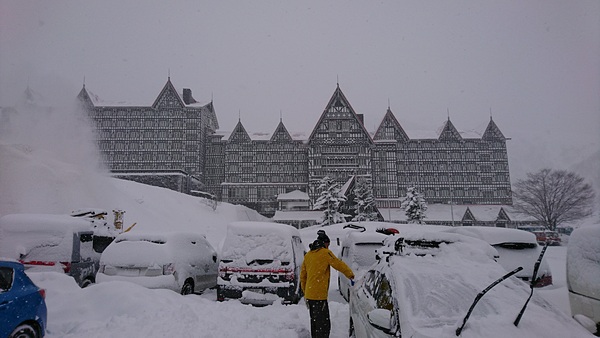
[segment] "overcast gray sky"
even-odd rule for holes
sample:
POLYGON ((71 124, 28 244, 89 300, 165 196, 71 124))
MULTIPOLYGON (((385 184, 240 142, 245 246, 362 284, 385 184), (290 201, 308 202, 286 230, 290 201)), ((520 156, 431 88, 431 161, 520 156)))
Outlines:
POLYGON ((221 129, 231 130, 240 117, 247 130, 273 132, 281 116, 289 131, 311 132, 338 83, 355 110, 365 115, 365 126, 372 131, 378 126, 389 104, 409 136, 419 130, 437 130, 449 114, 457 129, 483 132, 491 116, 509 140, 510 167, 514 177, 545 166, 563 166, 583 159, 600 148, 600 1, 531 0, 523 1, 263 1, 16 1, 0 0, 0 106, 13 106, 28 85, 51 101, 75 98, 85 79, 86 87, 105 100, 151 105, 169 77, 177 88, 190 88, 198 101, 214 101, 221 129))

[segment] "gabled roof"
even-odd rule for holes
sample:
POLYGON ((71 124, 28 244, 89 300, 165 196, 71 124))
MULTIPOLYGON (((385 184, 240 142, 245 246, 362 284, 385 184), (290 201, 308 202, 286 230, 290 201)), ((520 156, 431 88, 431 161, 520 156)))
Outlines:
POLYGON ((311 142, 323 123, 328 119, 328 113, 332 110, 343 110, 345 107, 357 123, 360 127, 363 134, 371 143, 372 141, 371 136, 364 126, 358 116, 341 90, 338 84, 334 92, 327 105, 314 128, 310 136, 308 141, 311 142))
POLYGON ((278 201, 309 201, 310 199, 307 193, 299 190, 295 190, 290 192, 286 193, 279 194, 277 198, 278 201))
POLYGON ((460 140, 463 138, 462 137, 452 123, 449 118, 448 119, 442 129, 439 136, 439 140, 460 140))
POLYGON ((81 90, 77 96, 77 97, 81 102, 87 106, 91 106, 92 107, 94 106, 94 102, 92 99, 92 98, 86 89, 84 84, 81 90))
POLYGON ((490 118, 490 122, 489 122, 485 131, 482 137, 482 139, 487 140, 506 140, 506 139, 491 117, 490 118))
POLYGON ((185 107, 185 104, 181 97, 171 82, 169 77, 165 85, 156 99, 152 105, 153 108, 164 107, 171 107, 176 106, 180 108, 185 107))
POLYGON ((284 125, 282 121, 280 121, 275 131, 271 137, 270 140, 272 142, 277 142, 279 141, 288 142, 292 141, 292 138, 287 130, 284 125))
POLYGON ((239 141, 242 142, 247 142, 251 141, 251 140, 248 134, 242 124, 239 120, 234 129, 234 130, 229 137, 228 141, 231 142, 239 141))
POLYGON ((387 111, 374 136, 374 140, 394 140, 402 142, 406 142, 410 139, 394 115, 389 107, 388 107, 387 111))

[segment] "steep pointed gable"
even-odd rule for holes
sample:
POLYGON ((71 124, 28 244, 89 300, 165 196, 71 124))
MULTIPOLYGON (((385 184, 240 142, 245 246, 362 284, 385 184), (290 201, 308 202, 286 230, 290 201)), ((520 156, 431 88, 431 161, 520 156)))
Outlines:
POLYGON ((252 141, 242 124, 239 120, 228 140, 230 142, 234 142, 238 143, 243 142, 248 142, 252 141))
POLYGON ((293 141, 291 136, 284 125, 282 121, 280 121, 277 127, 270 140, 272 142, 289 142, 293 141))
POLYGON ((498 214, 497 219, 498 220, 509 222, 511 221, 510 217, 509 216, 505 210, 501 207, 498 214))
POLYGON ((338 84, 334 92, 311 134, 309 138, 309 142, 315 139, 317 133, 325 133, 341 131, 342 132, 354 131, 358 130, 368 142, 373 143, 370 135, 365 128, 363 123, 358 116, 341 90, 338 84), (346 120, 349 124, 345 127, 341 121, 341 120, 346 120), (347 130, 343 128, 350 128, 347 130))
POLYGON ((169 77, 167 82, 154 102, 152 106, 154 108, 167 108, 171 107, 180 108, 185 107, 185 104, 173 85, 169 77))
POLYGON ((463 223, 464 222, 473 222, 477 220, 468 206, 462 218, 463 223))
POLYGON ((81 90, 77 96, 77 97, 85 106, 92 107, 94 106, 93 99, 92 101, 91 97, 85 87, 85 85, 84 85, 81 90))
POLYGON ((395 140, 401 142, 406 142, 410 139, 398 121, 395 117, 390 108, 388 108, 386 113, 374 136, 374 140, 395 140))
POLYGON ((485 131, 482 137, 483 140, 506 140, 506 139, 491 117, 490 118, 490 122, 489 122, 485 131))
POLYGON ((439 136, 439 140, 460 140, 463 138, 460 134, 449 119, 445 122, 445 124, 441 131, 439 136))

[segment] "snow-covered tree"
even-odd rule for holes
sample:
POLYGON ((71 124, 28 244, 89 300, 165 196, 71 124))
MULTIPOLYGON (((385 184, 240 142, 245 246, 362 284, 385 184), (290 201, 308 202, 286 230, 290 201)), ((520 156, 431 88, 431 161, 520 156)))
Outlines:
POLYGON ((327 225, 345 222, 347 215, 340 212, 341 205, 346 201, 346 197, 341 193, 341 189, 338 183, 335 182, 332 178, 325 176, 320 182, 318 189, 320 191, 320 195, 315 203, 313 210, 323 210, 324 213, 321 225, 327 225))
POLYGON ((401 206, 405 211, 409 223, 413 223, 424 224, 423 220, 425 217, 425 213, 427 209, 427 204, 422 194, 414 187, 408 187, 406 195, 402 201, 401 206))
POLYGON ((375 201, 372 192, 371 181, 369 178, 359 179, 357 177, 353 191, 354 199, 354 203, 353 207, 355 215, 352 221, 374 221, 378 220, 378 214, 376 210, 375 201))

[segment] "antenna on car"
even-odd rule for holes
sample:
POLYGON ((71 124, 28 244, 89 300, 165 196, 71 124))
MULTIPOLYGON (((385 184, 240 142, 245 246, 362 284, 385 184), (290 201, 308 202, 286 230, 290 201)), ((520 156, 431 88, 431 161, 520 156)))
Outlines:
POLYGON ((519 323, 530 300, 533 294, 534 287, 538 283, 539 279, 537 278, 537 274, 539 270, 540 265, 546 250, 548 246, 549 242, 546 242, 546 243, 541 251, 539 256, 536 262, 535 261, 534 269, 531 281, 530 282, 530 290, 531 288, 530 294, 525 303, 514 322, 515 327, 516 325, 517 327, 519 323))
POLYGON ((523 269, 523 267, 518 267, 495 281, 477 295, 473 303, 469 309, 465 317, 461 326, 456 329, 456 336, 460 335, 475 306, 482 297, 490 290, 495 286, 506 279, 515 274, 523 269))

